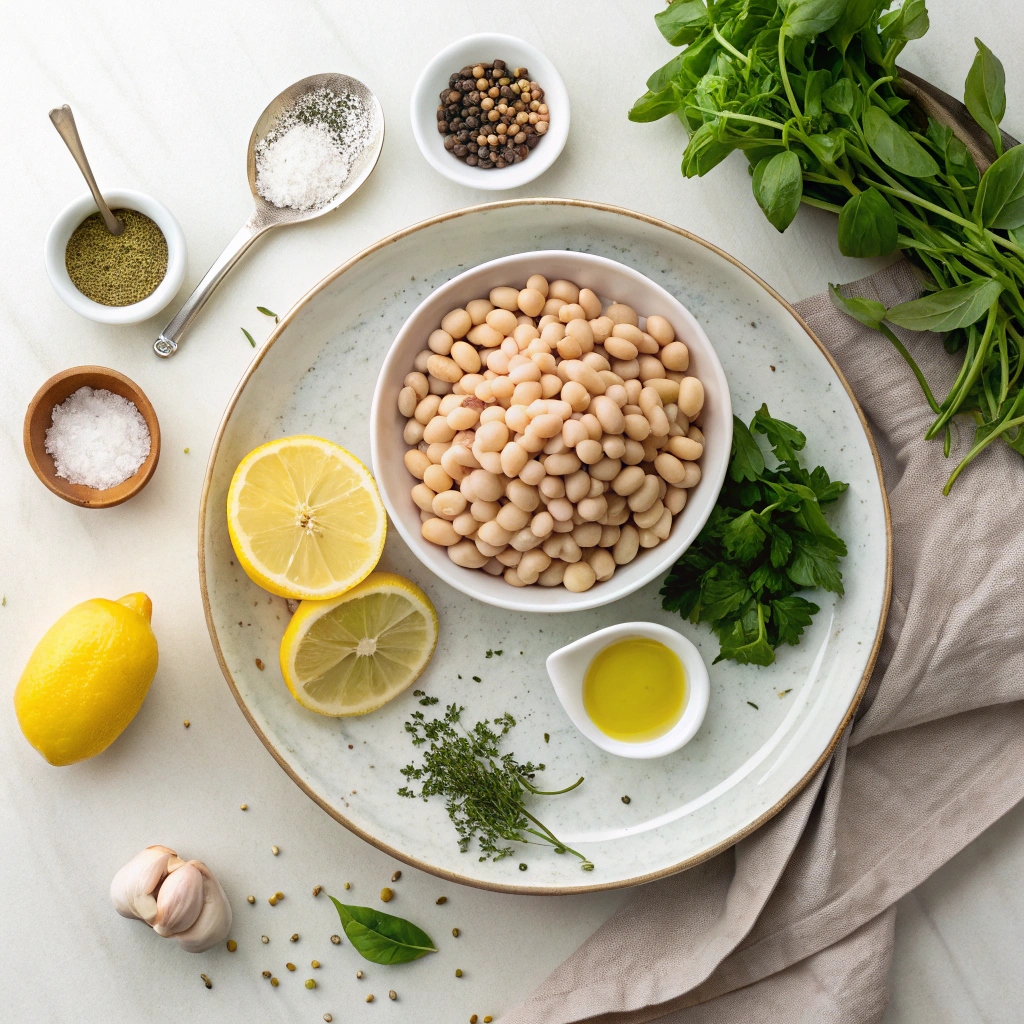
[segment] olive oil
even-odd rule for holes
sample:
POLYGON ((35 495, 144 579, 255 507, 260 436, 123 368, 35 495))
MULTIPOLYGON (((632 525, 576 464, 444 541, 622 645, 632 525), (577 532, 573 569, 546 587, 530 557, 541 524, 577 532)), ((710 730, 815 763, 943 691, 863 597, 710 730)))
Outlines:
POLYGON ((644 742, 663 736, 680 720, 686 699, 686 677, 680 658, 669 648, 656 640, 642 637, 633 637, 618 641, 600 650, 588 666, 583 685, 583 699, 586 712, 597 728, 613 739, 626 742, 644 742))

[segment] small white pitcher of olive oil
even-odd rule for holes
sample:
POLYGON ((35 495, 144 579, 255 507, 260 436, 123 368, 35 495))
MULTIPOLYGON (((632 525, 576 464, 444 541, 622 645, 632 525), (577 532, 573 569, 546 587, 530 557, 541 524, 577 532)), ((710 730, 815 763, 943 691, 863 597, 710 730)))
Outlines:
POLYGON ((552 653, 545 664, 557 695, 571 721, 586 738, 609 753, 632 758, 655 758, 674 752, 687 743, 698 732, 708 707, 710 686, 707 669, 695 645, 671 628, 648 621, 620 624, 592 633, 552 653))

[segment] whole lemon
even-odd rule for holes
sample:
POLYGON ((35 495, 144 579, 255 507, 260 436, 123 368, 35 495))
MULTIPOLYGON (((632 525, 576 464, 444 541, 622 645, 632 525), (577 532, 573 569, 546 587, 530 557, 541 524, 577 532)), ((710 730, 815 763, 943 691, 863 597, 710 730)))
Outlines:
POLYGON ((141 707, 158 667, 158 645, 150 624, 152 603, 146 594, 134 593, 115 601, 99 598, 76 605, 55 622, 35 647, 13 694, 18 723, 29 742, 53 765, 67 765, 95 756, 109 746, 123 731, 141 707))

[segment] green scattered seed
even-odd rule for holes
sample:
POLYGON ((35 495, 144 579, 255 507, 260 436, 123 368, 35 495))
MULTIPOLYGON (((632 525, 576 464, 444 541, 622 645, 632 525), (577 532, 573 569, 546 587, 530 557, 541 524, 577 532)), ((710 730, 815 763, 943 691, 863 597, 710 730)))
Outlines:
POLYGON ((311 978, 305 981, 305 987, 311 990, 316 988, 317 984, 315 980, 311 978))

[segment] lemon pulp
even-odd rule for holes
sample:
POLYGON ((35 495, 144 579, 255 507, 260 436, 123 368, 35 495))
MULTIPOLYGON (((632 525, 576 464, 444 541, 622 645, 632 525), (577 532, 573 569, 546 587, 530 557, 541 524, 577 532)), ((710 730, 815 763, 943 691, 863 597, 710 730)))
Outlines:
POLYGON ((374 481, 366 467, 355 456, 330 441, 310 436, 294 436, 271 442, 246 455, 236 470, 228 492, 227 513, 230 540, 241 565, 253 581, 275 595, 296 599, 327 599, 336 597, 362 580, 375 567, 384 545, 387 518, 374 481))
POLYGON ((632 637, 615 642, 599 651, 588 666, 583 685, 583 699, 586 712, 597 728, 612 739, 627 742, 645 742, 664 735, 679 721, 685 703, 686 689, 685 672, 678 656, 664 644, 650 638, 632 637))
POLYGON ((408 687, 420 675, 433 653, 437 637, 437 617, 427 596, 412 582, 392 573, 374 572, 349 592, 331 601, 303 601, 282 638, 280 656, 282 672, 292 695, 306 708, 325 715, 344 716, 364 714, 377 709, 408 687))

